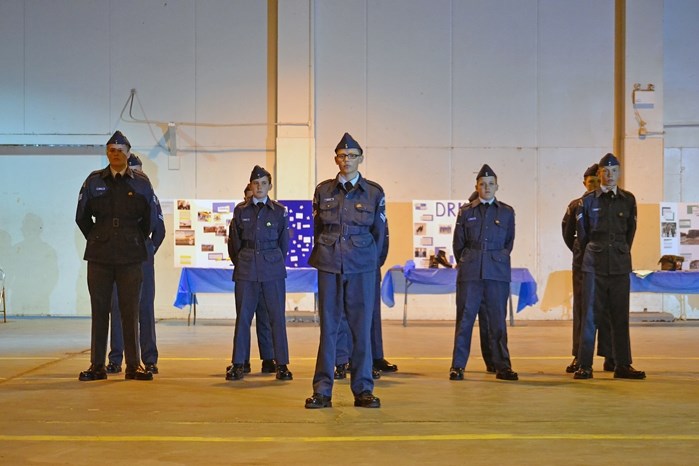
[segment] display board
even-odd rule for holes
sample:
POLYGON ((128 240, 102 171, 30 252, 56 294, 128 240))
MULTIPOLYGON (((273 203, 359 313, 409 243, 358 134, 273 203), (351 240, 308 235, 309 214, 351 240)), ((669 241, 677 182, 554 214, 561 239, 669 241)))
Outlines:
POLYGON ((699 270, 699 203, 678 203, 662 202, 660 206, 661 255, 677 255, 685 258, 682 266, 682 270, 699 270))
MULTIPOLYGON (((242 200, 221 200, 177 199, 174 206, 173 218, 174 224, 174 263, 176 267, 227 268, 233 267, 229 257, 227 246, 229 226, 233 215, 234 207, 242 200)), ((286 200, 278 201, 287 208, 289 217, 289 252, 286 258, 286 267, 307 267, 313 240, 312 202, 308 200, 286 200)))
POLYGON ((456 263, 452 250, 453 234, 454 228, 460 207, 468 201, 442 200, 413 200, 413 260, 417 268, 429 268, 430 256, 437 256, 440 250, 444 250, 448 261, 453 265, 456 263))

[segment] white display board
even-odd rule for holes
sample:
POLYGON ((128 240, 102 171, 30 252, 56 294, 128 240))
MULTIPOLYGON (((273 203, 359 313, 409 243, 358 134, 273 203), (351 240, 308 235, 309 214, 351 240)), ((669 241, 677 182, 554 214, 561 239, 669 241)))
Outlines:
POLYGON ((454 227, 459 210, 459 208, 468 201, 442 200, 413 200, 413 260, 417 268, 428 268, 430 256, 435 255, 441 250, 445 250, 447 258, 451 264, 455 264, 452 247, 454 227))
POLYGON ((661 255, 676 255, 685 257, 682 267, 683 270, 699 270, 699 203, 678 203, 662 202, 660 206, 661 255))
MULTIPOLYGON (((232 268, 227 246, 229 226, 233 215, 234 207, 242 200, 223 200, 177 199, 174 203, 173 217, 174 247, 174 267, 227 268, 232 268)), ((287 208, 289 217, 289 253, 286 258, 286 267, 308 267, 307 261, 312 249, 313 237, 312 204, 310 200, 280 201, 287 208)))

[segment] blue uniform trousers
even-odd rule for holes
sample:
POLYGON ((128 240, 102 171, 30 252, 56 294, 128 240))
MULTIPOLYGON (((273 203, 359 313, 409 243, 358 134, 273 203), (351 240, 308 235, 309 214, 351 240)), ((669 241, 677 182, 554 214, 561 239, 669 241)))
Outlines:
MULTIPOLYGON (((478 311, 478 316, 480 343, 482 357, 486 366, 493 367, 492 354, 490 347, 490 342, 488 328, 488 319, 486 303, 482 301, 478 311)), ((463 315, 462 311, 465 307, 466 297, 465 291, 461 287, 457 286, 456 291, 456 306, 457 312, 456 319, 458 328, 460 320, 463 315)))
POLYGON ((491 353, 493 367, 498 371, 511 367, 509 352, 507 345, 506 312, 510 286, 509 282, 481 279, 483 280, 468 280, 457 283, 457 314, 454 349, 452 363, 452 367, 459 368, 465 368, 469 357, 473 327, 481 306, 485 308, 485 319, 479 321, 479 325, 487 329, 486 345, 491 353))
POLYGON ((612 354, 606 356, 613 356, 616 366, 626 366, 632 363, 631 357, 629 325, 630 278, 628 273, 611 275, 602 275, 591 272, 583 272, 583 310, 579 349, 577 357, 581 368, 592 368, 596 332, 600 322, 608 321, 611 329, 612 354))
POLYGON ((240 279, 235 282, 236 319, 233 350, 233 364, 242 364, 249 359, 251 334, 251 325, 253 317, 260 301, 263 301, 268 313, 272 336, 274 356, 278 364, 289 364, 288 343, 286 329, 285 304, 285 279, 273 280, 261 282, 240 279))
POLYGON ((127 366, 136 368, 140 363, 138 329, 139 306, 142 276, 142 267, 141 263, 122 265, 111 265, 88 261, 87 275, 88 289, 90 294, 92 313, 92 336, 91 363, 97 365, 104 365, 107 351, 107 338, 109 330, 109 318, 111 309, 113 293, 115 286, 121 308, 121 315, 120 322, 123 332, 125 347, 125 357, 127 366))
MULTIPOLYGON (((274 352, 274 346, 268 310, 265 306, 263 299, 260 299, 255 313, 256 331, 259 355, 261 360, 271 360, 275 359, 274 352)), ((248 346, 245 361, 250 361, 250 346, 248 346)))
POLYGON ((374 383, 372 376, 372 360, 370 339, 371 319, 373 310, 376 279, 376 272, 336 274, 318 270, 320 334, 320 341, 313 383, 313 392, 332 397, 338 336, 343 316, 345 317, 351 334, 352 347, 351 390, 355 396, 364 391, 373 391, 374 383))
MULTIPOLYGON (((156 342, 154 307, 155 291, 155 281, 154 262, 152 256, 151 259, 142 263, 143 279, 141 290, 138 321, 139 325, 139 338, 141 357, 144 364, 158 364, 158 352, 156 342)), ((110 350, 108 358, 109 362, 122 365, 124 346, 122 329, 120 323, 121 315, 116 287, 112 296, 110 338, 110 350)))
MULTIPOLYGON (((583 299, 582 295, 583 283, 583 272, 580 270, 573 270, 573 338, 572 355, 577 358, 579 350, 580 339, 583 317, 583 299)), ((611 331, 609 317, 605 312, 601 315, 597 315, 598 336, 597 349, 598 356, 613 357, 613 351, 611 341, 611 331)))
MULTIPOLYGON (((381 276, 380 269, 378 269, 376 277, 374 305, 372 316, 371 331, 370 337, 371 341, 372 359, 380 359, 384 358, 383 342, 382 335, 382 324, 380 299, 381 289, 381 276)), ((352 351, 352 344, 349 327, 344 317, 338 335, 336 365, 344 364, 348 362, 352 351)))

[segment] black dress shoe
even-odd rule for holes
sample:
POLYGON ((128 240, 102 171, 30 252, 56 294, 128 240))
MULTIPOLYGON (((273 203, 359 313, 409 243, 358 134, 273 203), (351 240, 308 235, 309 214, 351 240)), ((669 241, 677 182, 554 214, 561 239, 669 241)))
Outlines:
POLYGON ((228 368, 225 376, 226 380, 239 380, 243 379, 244 375, 244 364, 234 364, 228 368))
POLYGON ((605 357, 605 360, 603 366, 603 370, 607 372, 614 372, 616 366, 613 358, 605 357))
POLYGON ((574 374, 574 379, 592 379, 593 377, 593 372, 592 368, 579 367, 577 371, 574 374))
MULTIPOLYGON (((251 366, 250 361, 245 361, 244 365, 243 366, 243 372, 246 373, 251 373, 251 366)), ((230 365, 227 369, 227 371, 230 369, 230 365)))
POLYGON ((379 359, 373 359, 373 368, 380 371, 385 372, 395 372, 398 370, 398 366, 390 363, 384 358, 379 359))
POLYGON ((460 380, 464 380, 464 368, 456 368, 452 367, 451 369, 450 367, 449 379, 452 380, 456 381, 460 380))
POLYGON ((288 369, 287 365, 283 364, 281 364, 276 366, 276 379, 279 380, 284 380, 284 381, 293 379, 293 375, 288 369))
POLYGON ((145 365, 145 371, 150 372, 153 374, 158 374, 159 372, 159 368, 158 370, 157 364, 153 363, 148 363, 146 364, 145 365))
POLYGON ((645 379, 646 375, 644 371, 639 371, 634 369, 630 364, 626 366, 617 366, 614 372, 614 378, 637 379, 635 380, 645 379))
POLYGON ((576 357, 574 358, 570 365, 569 364, 566 368, 566 373, 575 373, 580 367, 576 357))
POLYGON ((277 372, 277 366, 274 360, 272 359, 267 359, 262 361, 261 370, 262 373, 273 373, 277 372))
POLYGON ((381 378, 381 372, 375 368, 372 368, 372 379, 376 380, 381 378))
POLYGON ((88 370, 80 372, 79 377, 79 381, 90 381, 107 379, 107 372, 104 365, 96 365, 92 364, 88 369, 88 370))
POLYGON ((491 373, 496 373, 496 370, 494 366, 492 365, 486 364, 486 372, 491 373))
POLYGON ((311 397, 307 398, 305 402, 305 408, 310 409, 327 408, 332 407, 331 397, 317 393, 313 393, 311 397))
POLYGON ((518 374, 515 372, 510 368, 506 368, 496 372, 496 379, 514 381, 518 380, 518 374))
POLYGON ((334 379, 337 380, 346 379, 349 363, 344 363, 346 364, 341 364, 336 366, 334 373, 334 379))
POLYGON ((375 397, 370 391, 366 390, 355 396, 354 407, 373 408, 380 408, 380 398, 375 397))
POLYGON ((116 374, 121 372, 123 367, 119 364, 114 363, 110 361, 106 367, 106 372, 109 374, 116 374))
POLYGON ((142 380, 146 381, 149 380, 153 380, 153 374, 142 367, 143 366, 137 365, 139 366, 127 366, 125 372, 125 379, 130 380, 142 380))

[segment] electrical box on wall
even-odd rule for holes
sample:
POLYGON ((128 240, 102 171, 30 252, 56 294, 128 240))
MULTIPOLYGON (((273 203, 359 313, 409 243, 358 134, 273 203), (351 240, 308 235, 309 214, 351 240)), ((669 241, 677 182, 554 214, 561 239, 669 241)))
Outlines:
POLYGON ((634 90, 633 95, 633 105, 640 105, 651 106, 655 105, 655 94, 654 90, 634 90))

